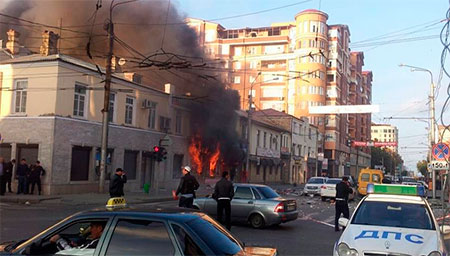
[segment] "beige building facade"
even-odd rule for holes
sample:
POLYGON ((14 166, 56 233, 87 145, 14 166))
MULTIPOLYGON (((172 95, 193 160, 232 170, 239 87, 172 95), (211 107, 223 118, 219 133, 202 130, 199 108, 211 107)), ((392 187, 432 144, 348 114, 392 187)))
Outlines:
MULTIPOLYGON (((380 142, 394 142, 398 143, 398 128, 395 126, 388 124, 376 124, 372 123, 371 132, 371 137, 373 141, 380 142)), ((398 146, 393 147, 389 146, 388 147, 384 147, 394 152, 398 153, 398 146)))
MULTIPOLYGON (((0 63, 0 132, 2 136, 0 147, 0 155, 7 159, 17 159, 26 158, 30 165, 39 160, 47 171, 42 181, 44 194, 84 193, 98 191, 99 167, 101 139, 101 125, 104 93, 103 86, 104 77, 99 74, 95 66, 75 58, 59 54, 47 55, 33 54, 4 59, 0 63)), ((125 186, 126 191, 139 191, 148 183, 153 192, 172 189, 179 181, 181 166, 189 163, 189 157, 187 153, 189 129, 189 112, 182 103, 172 99, 171 95, 177 91, 173 85, 166 85, 166 91, 159 91, 133 81, 133 74, 113 74, 111 98, 109 103, 110 117, 107 168, 109 176, 119 166, 126 171, 129 180, 125 186), (170 138, 171 143, 167 146, 168 154, 167 160, 157 163, 150 156, 150 151, 163 138, 170 138)))

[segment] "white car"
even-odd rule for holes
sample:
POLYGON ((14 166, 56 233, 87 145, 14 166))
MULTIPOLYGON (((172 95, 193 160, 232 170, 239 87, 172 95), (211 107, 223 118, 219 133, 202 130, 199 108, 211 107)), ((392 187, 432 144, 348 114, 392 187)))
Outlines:
MULTIPOLYGON (((326 201, 327 197, 328 198, 334 199, 336 196, 336 185, 342 181, 342 178, 329 178, 321 187, 320 193, 322 201, 326 201)), ((353 200, 355 196, 356 192, 356 189, 352 187, 353 191, 353 193, 351 194, 349 194, 349 200, 353 200)))
POLYGON ((315 195, 320 195, 321 186, 329 179, 326 177, 313 177, 309 179, 307 183, 306 183, 303 191, 304 195, 312 194, 315 195))
MULTIPOLYGON (((419 196, 424 194, 424 190, 422 186, 414 186, 387 184, 368 184, 368 195, 362 200, 349 220, 345 218, 339 218, 339 224, 345 228, 341 236, 334 246, 333 255, 341 256, 346 255, 356 256, 379 255, 399 255, 442 256, 447 255, 447 253, 441 232, 428 203, 423 197, 419 196)), ((442 228, 445 232, 448 227, 442 228)))

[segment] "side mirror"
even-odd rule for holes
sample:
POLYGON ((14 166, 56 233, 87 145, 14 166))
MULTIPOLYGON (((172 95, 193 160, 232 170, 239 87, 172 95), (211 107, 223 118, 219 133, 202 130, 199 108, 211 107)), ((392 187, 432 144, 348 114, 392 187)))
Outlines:
POLYGON ((440 230, 443 235, 449 235, 450 233, 450 225, 441 225, 440 228, 440 230))
POLYGON ((345 227, 348 225, 349 219, 345 218, 339 218, 338 222, 340 226, 345 227))

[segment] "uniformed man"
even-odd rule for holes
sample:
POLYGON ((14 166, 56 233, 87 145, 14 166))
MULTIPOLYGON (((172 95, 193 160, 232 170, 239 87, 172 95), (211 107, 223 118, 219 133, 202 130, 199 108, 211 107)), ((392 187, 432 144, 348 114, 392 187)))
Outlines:
POLYGON ((338 221, 342 213, 345 218, 349 219, 349 213, 348 200, 349 194, 354 192, 353 191, 351 187, 350 189, 350 184, 348 180, 348 177, 344 176, 341 182, 336 185, 336 193, 335 214, 335 231, 338 232, 339 230, 339 225, 338 221))
POLYGON ((217 217, 219 222, 223 224, 223 211, 225 211, 225 225, 228 230, 231 230, 231 201, 234 195, 234 190, 233 185, 231 181, 229 181, 229 175, 227 171, 222 172, 222 179, 217 182, 215 186, 214 192, 212 196, 217 202, 217 217))
POLYGON ((192 208, 193 208, 193 201, 195 197, 195 191, 199 188, 199 184, 195 177, 191 175, 191 168, 188 166, 184 166, 182 170, 182 171, 184 175, 181 179, 178 188, 174 194, 174 196, 178 196, 178 194, 182 194, 181 195, 179 199, 179 207, 192 208))

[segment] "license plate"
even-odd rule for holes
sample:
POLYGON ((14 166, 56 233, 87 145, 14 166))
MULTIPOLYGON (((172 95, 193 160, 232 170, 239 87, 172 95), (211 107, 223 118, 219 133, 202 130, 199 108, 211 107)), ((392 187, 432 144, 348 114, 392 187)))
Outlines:
POLYGON ((288 205, 287 209, 288 211, 292 211, 296 209, 296 206, 294 205, 288 205))

